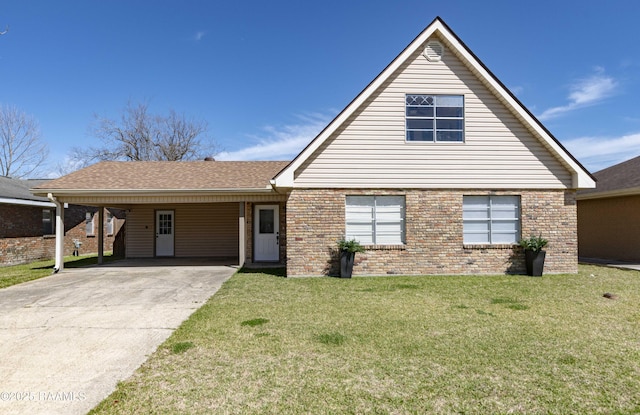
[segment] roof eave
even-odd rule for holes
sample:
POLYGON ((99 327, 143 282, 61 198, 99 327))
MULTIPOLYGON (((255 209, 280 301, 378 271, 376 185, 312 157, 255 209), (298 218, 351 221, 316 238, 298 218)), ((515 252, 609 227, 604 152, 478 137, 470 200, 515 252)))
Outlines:
POLYGON ((635 196, 640 195, 640 187, 635 187, 633 188, 629 188, 612 190, 608 191, 596 192, 579 193, 575 196, 577 200, 585 200, 618 197, 631 196, 635 196))
POLYGON ((271 187, 266 188, 223 188, 201 189, 75 189, 71 188, 63 189, 45 189, 41 188, 35 189, 31 189, 32 193, 37 196, 51 194, 56 195, 79 196, 105 196, 126 195, 131 196, 138 195, 142 196, 155 195, 175 195, 177 196, 189 194, 254 194, 258 193, 262 194, 275 193, 271 187))

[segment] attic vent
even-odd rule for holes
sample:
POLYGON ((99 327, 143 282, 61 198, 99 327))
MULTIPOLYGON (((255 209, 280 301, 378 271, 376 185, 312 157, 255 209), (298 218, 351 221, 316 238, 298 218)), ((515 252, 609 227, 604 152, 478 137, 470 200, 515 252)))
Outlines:
POLYGON ((433 40, 428 42, 425 48, 423 53, 426 58, 432 62, 436 62, 441 61, 444 51, 444 47, 439 41, 433 40))

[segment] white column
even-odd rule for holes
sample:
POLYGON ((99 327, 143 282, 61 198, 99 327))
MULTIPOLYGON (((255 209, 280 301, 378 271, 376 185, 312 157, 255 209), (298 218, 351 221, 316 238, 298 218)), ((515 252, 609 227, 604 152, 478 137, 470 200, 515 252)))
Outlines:
POLYGON ((239 202, 239 218, 238 222, 239 230, 239 265, 241 268, 244 264, 246 259, 246 248, 245 250, 246 245, 245 218, 245 202, 239 202))
POLYGON ((104 243, 104 207, 100 205, 98 213, 98 224, 99 222, 98 231, 98 255, 97 262, 99 266, 103 263, 104 243))
POLYGON ((49 192, 48 197, 56 206, 56 211, 55 232, 56 236, 55 245, 55 256, 54 273, 58 272, 64 269, 64 208, 63 204, 58 201, 53 195, 49 192))

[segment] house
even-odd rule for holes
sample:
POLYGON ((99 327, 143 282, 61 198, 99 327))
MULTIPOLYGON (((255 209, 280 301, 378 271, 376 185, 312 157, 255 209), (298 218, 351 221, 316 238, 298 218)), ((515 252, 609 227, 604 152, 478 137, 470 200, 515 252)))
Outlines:
POLYGON ((556 273, 577 272, 576 189, 596 186, 592 176, 480 61, 440 18, 435 18, 292 162, 103 162, 34 188, 34 194, 47 195, 61 202, 117 207, 127 210, 126 257, 231 257, 240 264, 272 261, 286 264, 288 276, 337 274, 336 242, 343 237, 358 239, 368 251, 356 257, 355 275, 524 273, 524 255, 517 245, 519 237, 540 234, 548 239, 546 272, 556 273))
MULTIPOLYGON (((54 258, 55 250, 55 204, 45 197, 35 196, 28 190, 32 187, 47 182, 43 180, 23 180, 4 177, 0 177, 0 266, 25 263, 37 260, 54 258)), ((69 205, 65 207, 66 215, 64 245, 64 255, 71 255, 75 249, 74 240, 81 242, 80 253, 97 252, 98 245, 94 231, 97 207, 69 205)), ((109 231, 105 237, 104 243, 107 249, 113 249, 115 237, 125 221, 107 212, 109 231)))
POLYGON ((594 173, 597 180, 597 188, 580 190, 577 195, 579 256, 586 258, 636 262, 640 261, 640 156, 634 158, 594 173))

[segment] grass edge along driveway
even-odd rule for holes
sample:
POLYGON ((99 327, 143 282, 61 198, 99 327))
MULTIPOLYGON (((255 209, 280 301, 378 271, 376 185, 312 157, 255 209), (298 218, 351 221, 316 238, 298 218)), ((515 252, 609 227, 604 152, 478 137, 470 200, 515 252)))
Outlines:
POLYGON ((90 413, 95 414, 173 413, 277 414, 392 413, 479 414, 512 413, 562 413, 619 414, 640 412, 640 272, 581 265, 579 275, 550 275, 539 278, 516 276, 375 277, 346 280, 330 278, 287 279, 264 273, 237 273, 199 310, 172 335, 130 379, 120 383, 116 391, 90 413), (607 292, 615 294, 615 299, 602 297, 607 292))

